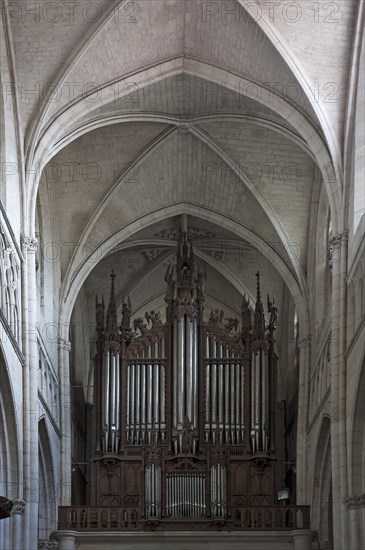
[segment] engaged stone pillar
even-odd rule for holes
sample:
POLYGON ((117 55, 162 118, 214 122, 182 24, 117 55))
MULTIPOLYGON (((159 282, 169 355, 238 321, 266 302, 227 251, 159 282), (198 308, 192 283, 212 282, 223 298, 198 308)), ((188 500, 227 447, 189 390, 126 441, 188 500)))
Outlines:
POLYGON ((309 385, 310 359, 310 351, 311 337, 309 335, 299 340, 298 345, 300 351, 299 366, 300 371, 299 376, 298 416, 297 452, 297 500, 298 504, 308 504, 307 489, 308 483, 307 474, 308 476, 307 461, 307 431, 308 411, 309 395, 308 397, 309 385))
POLYGON ((23 486, 24 496, 27 503, 22 524, 22 541, 21 548, 36 548, 38 539, 38 429, 37 416, 38 388, 38 358, 36 272, 35 256, 38 246, 38 242, 36 238, 22 234, 21 243, 25 260, 22 265, 23 311, 23 344, 25 359, 25 365, 23 369, 23 486))
POLYGON ((315 535, 315 532, 307 529, 298 530, 292 531, 291 535, 292 535, 294 542, 294 550, 311 550, 312 546, 311 544, 313 539, 315 535))
POLYGON ((344 511, 344 506, 341 499, 342 483, 341 459, 340 432, 340 349, 341 299, 341 235, 336 235, 331 238, 330 245, 330 252, 332 276, 332 281, 331 306, 332 310, 331 329, 331 395, 330 399, 331 407, 331 453, 332 473, 333 495, 333 528, 334 550, 344 550, 342 542, 342 522, 344 511))
POLYGON ((69 353, 71 349, 71 343, 65 339, 59 338, 58 341, 59 365, 59 374, 61 385, 60 407, 61 417, 61 430, 62 434, 61 443, 61 505, 66 506, 71 504, 71 418, 70 374, 69 371, 69 353))
POLYGON ((362 495, 351 495, 345 499, 344 503, 349 514, 350 536, 351 541, 348 547, 348 550, 361 550, 361 531, 362 511, 365 510, 365 494, 362 495))
POLYGON ((18 499, 13 500, 13 505, 11 513, 12 519, 12 540, 13 548, 22 548, 22 515, 25 509, 26 504, 24 500, 18 499))

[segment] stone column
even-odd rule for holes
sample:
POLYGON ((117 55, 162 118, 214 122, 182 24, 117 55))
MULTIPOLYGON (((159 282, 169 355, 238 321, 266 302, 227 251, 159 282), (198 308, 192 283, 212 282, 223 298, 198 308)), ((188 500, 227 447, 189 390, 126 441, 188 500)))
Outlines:
POLYGON ((23 370, 23 440, 24 446, 23 453, 23 477, 24 495, 27 505, 24 514, 22 548, 36 548, 38 536, 38 429, 37 418, 38 386, 38 350, 36 324, 37 320, 36 277, 35 255, 38 245, 37 239, 23 235, 21 238, 21 242, 24 259, 22 266, 22 272, 23 328, 23 348, 25 359, 25 364, 23 370))
POLYGON ((341 495, 342 513, 342 547, 346 547, 348 541, 350 536, 349 529, 349 525, 344 507, 344 500, 348 494, 348 465, 347 424, 347 407, 346 398, 347 384, 346 361, 347 335, 347 267, 348 245, 348 233, 344 232, 341 236, 340 247, 341 245, 340 284, 340 314, 339 337, 339 432, 340 454, 341 495))
POLYGON ((311 550, 312 546, 312 541, 315 535, 315 532, 307 529, 301 529, 290 532, 293 538, 294 544, 294 550, 311 550))
POLYGON ((333 497, 333 528, 334 550, 342 550, 347 546, 349 538, 347 516, 344 505, 344 498, 347 493, 347 456, 346 433, 346 366, 345 362, 346 334, 346 271, 347 249, 347 234, 333 236, 330 242, 330 253, 332 269, 332 304, 331 349, 331 450, 333 497))
POLYGON ((361 550, 361 535, 362 511, 365 510, 365 494, 360 495, 352 495, 345 498, 344 503, 348 513, 349 517, 346 518, 350 526, 350 541, 351 541, 348 545, 348 550, 361 550))
POLYGON ((307 490, 308 492, 307 443, 307 427, 308 417, 309 395, 310 352, 311 337, 309 335, 299 340, 298 345, 300 351, 299 364, 299 384, 298 407, 297 453, 297 500, 298 504, 309 504, 307 490))
POLYGON ((26 504, 24 500, 19 499, 15 499, 13 502, 13 507, 11 512, 12 520, 12 546, 15 550, 15 548, 21 548, 22 544, 22 515, 25 509, 26 504))
POLYGON ((67 339, 59 338, 58 341, 59 367, 60 391, 60 408, 61 430, 62 435, 61 440, 61 505, 66 506, 71 504, 71 441, 71 406, 70 383, 69 360, 69 353, 71 349, 71 344, 67 339))

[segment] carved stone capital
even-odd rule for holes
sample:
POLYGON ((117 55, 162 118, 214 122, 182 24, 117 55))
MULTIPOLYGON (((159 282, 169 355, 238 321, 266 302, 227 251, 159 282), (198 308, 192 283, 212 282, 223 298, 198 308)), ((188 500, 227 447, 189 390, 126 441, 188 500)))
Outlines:
POLYGON ((310 345, 311 343, 311 335, 306 335, 298 340, 298 348, 301 349, 302 349, 310 345))
POLYGON ((38 550, 57 550, 58 546, 58 543, 55 541, 45 541, 40 540, 38 543, 38 550))
POLYGON ((21 245, 23 249, 23 250, 28 251, 34 253, 37 251, 38 247, 38 239, 24 235, 22 235, 20 241, 21 239, 21 245))
POLYGON ((360 508, 365 507, 365 494, 358 495, 354 494, 345 498, 344 501, 345 507, 348 509, 360 508))
POLYGON ((71 342, 61 338, 58 338, 57 343, 57 347, 59 350, 63 350, 69 352, 71 351, 71 342))
POLYGON ((13 502, 13 506, 11 511, 11 515, 19 514, 23 514, 23 513, 25 509, 26 503, 24 500, 20 499, 14 499, 13 502))
POLYGON ((338 235, 333 235, 329 240, 330 251, 334 251, 335 249, 340 247, 341 245, 342 238, 342 234, 336 234, 338 235))

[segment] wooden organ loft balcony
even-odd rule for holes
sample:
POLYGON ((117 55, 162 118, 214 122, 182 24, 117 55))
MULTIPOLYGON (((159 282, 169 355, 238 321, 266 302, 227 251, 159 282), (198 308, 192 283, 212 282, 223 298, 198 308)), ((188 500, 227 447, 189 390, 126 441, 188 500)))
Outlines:
POLYGON ((123 304, 121 325, 118 326, 112 273, 110 300, 105 319, 104 300, 96 303, 97 351, 94 372, 94 402, 90 437, 92 450, 88 483, 89 500, 86 505, 59 507, 59 530, 83 532, 114 531, 147 532, 275 531, 280 532, 309 529, 309 507, 278 503, 277 493, 284 485, 280 472, 276 441, 277 418, 275 333, 277 322, 276 300, 268 298, 269 321, 265 319, 258 272, 256 303, 253 311, 244 295, 241 319, 224 318, 224 311, 214 310, 204 316, 206 274, 197 269, 192 246, 184 233, 178 247, 176 264, 168 268, 166 275, 166 323, 162 322, 160 312, 152 311, 131 323, 131 305, 128 298, 123 304))
POLYGON ((225 531, 261 530, 270 531, 292 531, 298 529, 310 529, 310 506, 297 506, 277 505, 275 506, 248 506, 236 507, 232 509, 233 516, 218 520, 210 517, 179 519, 172 520, 169 518, 152 520, 145 517, 144 510, 137 507, 73 506, 59 507, 59 517, 58 530, 97 531, 109 530, 114 531, 141 531, 145 530, 164 531, 181 531, 185 530, 194 531, 220 530, 225 531))

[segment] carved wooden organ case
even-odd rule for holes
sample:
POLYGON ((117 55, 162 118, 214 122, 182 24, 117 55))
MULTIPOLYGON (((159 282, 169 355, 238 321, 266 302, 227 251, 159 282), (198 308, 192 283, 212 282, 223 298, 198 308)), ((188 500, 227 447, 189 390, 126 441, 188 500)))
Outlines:
POLYGON ((217 309, 210 312, 209 321, 203 322, 205 274, 196 269, 192 246, 185 236, 178 246, 176 266, 168 268, 166 275, 166 322, 162 323, 159 312, 153 311, 131 323, 130 302, 123 303, 122 322, 118 327, 114 293, 114 273, 112 277, 110 302, 104 324, 104 302, 96 302, 97 332, 97 355, 95 361, 93 441, 94 450, 91 485, 91 505, 100 506, 133 507, 147 527, 162 523, 176 526, 183 520, 223 523, 233 516, 236 506, 275 505, 275 438, 276 356, 274 350, 274 335, 277 317, 275 303, 268 300, 270 320, 266 322, 261 298, 259 276, 257 272, 257 297, 253 320, 248 300, 243 296, 241 326, 237 319, 225 319, 223 313, 217 309))

